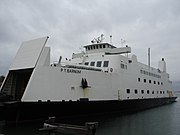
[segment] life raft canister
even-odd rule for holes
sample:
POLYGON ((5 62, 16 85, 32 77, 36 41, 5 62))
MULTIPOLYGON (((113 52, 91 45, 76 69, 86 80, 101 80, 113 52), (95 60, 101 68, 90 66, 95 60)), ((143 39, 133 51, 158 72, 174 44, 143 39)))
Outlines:
POLYGON ((88 84, 86 78, 82 78, 81 83, 81 87, 84 89, 88 87, 88 84))
POLYGON ((113 72, 113 68, 110 68, 110 72, 113 72))

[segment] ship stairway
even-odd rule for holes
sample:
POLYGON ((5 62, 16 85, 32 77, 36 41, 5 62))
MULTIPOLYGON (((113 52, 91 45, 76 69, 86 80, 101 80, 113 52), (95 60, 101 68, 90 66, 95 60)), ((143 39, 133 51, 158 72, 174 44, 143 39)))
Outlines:
POLYGON ((23 69, 19 70, 10 70, 1 89, 1 92, 5 94, 10 97, 12 98, 9 100, 19 100, 17 101, 21 100, 21 99, 23 95, 30 78, 32 73, 33 69, 23 69))
POLYGON ((12 96, 12 98, 14 97, 11 95, 15 95, 15 89, 16 83, 15 78, 16 80, 15 75, 16 74, 14 74, 11 72, 10 72, 7 77, 5 83, 6 84, 2 86, 4 86, 2 92, 6 94, 7 95, 12 96))

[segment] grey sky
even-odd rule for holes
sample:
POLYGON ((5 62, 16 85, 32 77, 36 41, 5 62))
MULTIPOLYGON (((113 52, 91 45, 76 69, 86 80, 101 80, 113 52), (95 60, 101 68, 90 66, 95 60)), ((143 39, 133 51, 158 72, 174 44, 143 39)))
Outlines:
POLYGON ((120 47, 121 38, 125 39, 127 44, 132 47, 132 51, 138 56, 138 60, 143 63, 147 63, 147 48, 151 47, 151 65, 157 67, 158 60, 164 57, 167 63, 167 69, 170 74, 171 80, 176 81, 180 80, 180 69, 179 71, 180 63, 180 45, 179 47, 180 39, 180 0, 1 0, 0 3, 0 74, 6 74, 20 45, 24 41, 45 36, 50 36, 48 44, 51 48, 52 61, 57 61, 60 55, 64 57, 71 57, 72 52, 79 52, 79 49, 82 45, 89 44, 92 39, 104 33, 107 41, 109 41, 109 35, 113 35, 113 43, 118 47, 120 47))

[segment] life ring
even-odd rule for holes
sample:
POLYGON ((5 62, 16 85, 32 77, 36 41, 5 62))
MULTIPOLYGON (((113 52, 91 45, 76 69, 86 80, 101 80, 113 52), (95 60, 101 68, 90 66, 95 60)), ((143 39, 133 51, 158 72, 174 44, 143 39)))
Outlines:
POLYGON ((110 72, 113 72, 113 68, 110 68, 110 72))

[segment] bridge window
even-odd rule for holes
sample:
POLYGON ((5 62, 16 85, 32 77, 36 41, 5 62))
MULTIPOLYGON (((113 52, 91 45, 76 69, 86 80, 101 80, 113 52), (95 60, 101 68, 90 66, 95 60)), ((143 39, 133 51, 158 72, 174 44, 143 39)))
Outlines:
POLYGON ((104 67, 108 67, 109 63, 109 61, 104 61, 103 66, 104 67))
POLYGON ((100 67, 101 67, 102 61, 97 61, 97 65, 95 66, 100 67))
POLYGON ((90 65, 90 66, 94 66, 95 64, 95 62, 91 62, 90 65))

